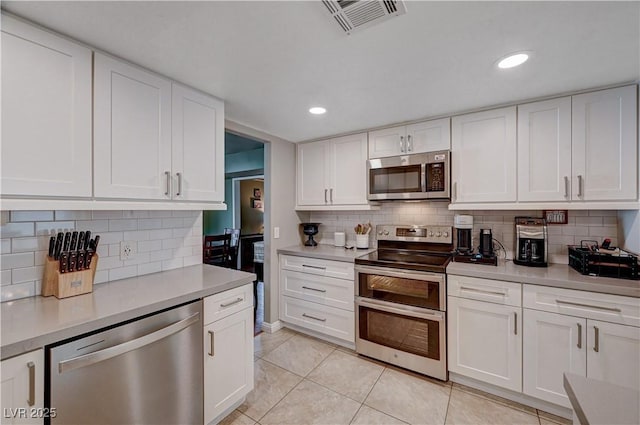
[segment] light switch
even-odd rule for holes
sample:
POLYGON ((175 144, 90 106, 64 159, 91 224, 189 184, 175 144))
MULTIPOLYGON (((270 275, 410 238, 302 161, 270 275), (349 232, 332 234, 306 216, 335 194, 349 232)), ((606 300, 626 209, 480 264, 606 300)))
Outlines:
POLYGON ((280 228, 278 227, 274 227, 273 232, 273 238, 275 239, 279 239, 280 237, 280 228))

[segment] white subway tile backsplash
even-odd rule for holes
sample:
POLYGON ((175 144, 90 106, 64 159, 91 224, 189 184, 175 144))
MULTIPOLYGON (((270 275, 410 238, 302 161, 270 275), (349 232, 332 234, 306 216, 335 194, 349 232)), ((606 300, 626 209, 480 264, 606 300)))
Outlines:
POLYGON ((172 217, 172 211, 156 210, 152 211, 149 211, 149 217, 152 218, 165 218, 172 217))
MULTIPOLYGON (((172 234, 172 229, 160 229, 156 230, 151 230, 149 233, 149 239, 152 240, 163 239, 172 238, 173 232, 172 234)), ((202 230, 200 228, 200 234, 202 234, 202 230)))
POLYGON ((123 264, 126 268, 128 266, 141 264, 148 263, 150 260, 150 253, 148 252, 143 253, 137 252, 132 259, 123 261, 123 264))
POLYGON ((170 239, 164 239, 162 242, 162 249, 166 249, 177 248, 181 245, 183 239, 179 238, 172 238, 170 239))
POLYGON ((118 231, 129 231, 137 229, 137 219, 120 219, 116 220, 112 219, 113 220, 109 220, 109 232, 118 231))
POLYGON ((184 218, 166 218, 162 219, 162 224, 163 228, 175 228, 182 227, 184 222, 184 218))
POLYGON ((10 285, 12 282, 12 270, 4 270, 0 271, 0 285, 10 285))
POLYGON ((53 211, 11 211, 10 218, 10 222, 24 222, 47 221, 54 221, 54 215, 53 211))
POLYGON ((92 233, 96 233, 107 232, 109 229, 109 220, 80 220, 76 222, 78 229, 86 231, 91 231, 92 233))
POLYGON ((157 218, 153 219, 149 218, 150 219, 139 219, 138 222, 138 229, 141 230, 162 229, 162 219, 157 218))
POLYGON ((1 260, 1 269, 4 270, 20 268, 29 267, 34 265, 34 252, 29 252, 27 253, 3 254, 1 260))
POLYGON ((17 268, 12 270, 12 284, 20 283, 30 281, 39 280, 43 280, 44 266, 33 266, 35 267, 21 268, 17 268))
POLYGON ((168 270, 170 270, 184 267, 184 263, 183 258, 175 258, 171 259, 162 261, 162 269, 163 271, 168 270))
MULTIPOLYGON (((71 231, 75 230, 75 221, 53 221, 51 222, 35 222, 35 229, 36 235, 43 236, 41 235, 46 235, 50 236, 56 233, 61 232, 71 231)), ((24 236, 29 236, 28 234, 24 236)))
MULTIPOLYGON (((55 211, 55 221, 72 220, 92 220, 92 211, 73 211, 63 210, 61 211, 55 211)), ((83 228, 80 225, 79 228, 83 228)))
POLYGON ((5 239, 0 239, 0 254, 6 254, 11 253, 11 241, 10 237, 5 239))
POLYGON ((123 240, 123 233, 121 232, 102 232, 104 233, 99 233, 100 237, 99 246, 103 244, 109 244, 118 243, 123 240))
POLYGON ((25 223, 16 223, 8 222, 0 226, 0 238, 6 238, 23 237, 34 236, 34 224, 29 222, 25 223))
POLYGON ((95 219, 114 219, 123 218, 123 211, 114 211, 108 210, 110 211, 93 211, 92 214, 92 218, 95 219))
POLYGON ((118 268, 109 270, 109 280, 117 280, 137 276, 137 265, 133 265, 126 267, 118 268))
POLYGON ((6 285, 1 287, 0 292, 0 302, 4 302, 22 298, 31 297, 36 295, 36 288, 35 281, 31 282, 26 282, 18 284, 6 285))
POLYGON ((163 262, 160 261, 156 262, 152 262, 138 265, 138 274, 141 275, 153 273, 162 271, 162 263, 163 262))
POLYGON ((202 263, 202 256, 201 254, 199 255, 195 255, 187 257, 184 257, 184 267, 185 267, 202 263))
POLYGON ((94 280, 94 284, 104 283, 109 281, 109 271, 107 270, 99 270, 101 271, 96 271, 96 274, 94 280))
POLYGON ((47 249, 49 237, 47 236, 40 238, 36 237, 22 238, 12 238, 12 251, 13 253, 34 251, 47 249), (42 239, 46 241, 44 244, 38 240, 42 239))
POLYGON ((119 256, 120 254, 120 245, 121 244, 118 243, 114 244, 106 245, 106 246, 108 249, 108 256, 110 257, 119 256))
POLYGON ((138 242, 138 252, 141 253, 160 250, 162 249, 162 240, 154 240, 150 241, 142 241, 138 242))
POLYGON ((163 250, 150 252, 150 260, 151 262, 158 261, 162 261, 171 259, 173 255, 173 249, 165 249, 163 250))
POLYGON ((38 266, 40 265, 44 265, 45 263, 46 258, 48 254, 48 251, 38 251, 34 252, 34 265, 38 266))
POLYGON ((136 230, 134 231, 127 231, 123 233, 123 239, 129 241, 142 241, 149 240, 150 231, 146 230, 136 230))

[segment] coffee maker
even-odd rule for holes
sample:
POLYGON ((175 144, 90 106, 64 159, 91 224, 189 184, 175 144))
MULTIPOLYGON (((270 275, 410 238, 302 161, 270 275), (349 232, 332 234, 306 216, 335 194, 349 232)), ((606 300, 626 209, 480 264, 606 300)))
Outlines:
POLYGON ((457 255, 472 255, 473 251, 472 237, 473 221, 473 216, 469 215, 454 215, 454 226, 456 229, 456 236, 457 243, 455 251, 457 255))
POLYGON ((548 234, 546 221, 544 218, 526 217, 515 217, 515 248, 514 263, 520 265, 536 267, 547 267, 548 243, 548 234))

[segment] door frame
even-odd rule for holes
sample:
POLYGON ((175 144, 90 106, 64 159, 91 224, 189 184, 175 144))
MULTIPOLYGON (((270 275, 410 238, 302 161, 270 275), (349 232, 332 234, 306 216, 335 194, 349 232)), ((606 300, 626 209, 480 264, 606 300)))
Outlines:
MULTIPOLYGON (((232 222, 233 228, 240 228, 239 225, 241 224, 240 199, 239 195, 240 189, 240 181, 245 180, 263 179, 264 182, 265 178, 265 174, 258 175, 254 175, 238 177, 232 177, 232 200, 233 218, 232 222)), ((263 197, 266 197, 266 184, 263 193, 263 197)), ((266 219, 263 219, 263 225, 265 225, 266 219)))

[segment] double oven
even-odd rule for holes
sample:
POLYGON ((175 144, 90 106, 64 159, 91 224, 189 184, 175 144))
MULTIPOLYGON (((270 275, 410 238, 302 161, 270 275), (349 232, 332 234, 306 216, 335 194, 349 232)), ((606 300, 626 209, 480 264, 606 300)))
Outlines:
POLYGON ((355 260, 356 282, 356 352, 442 380, 447 380, 446 325, 446 280, 445 269, 450 260, 452 245, 451 226, 401 226, 384 225, 377 226, 378 250, 355 260))

